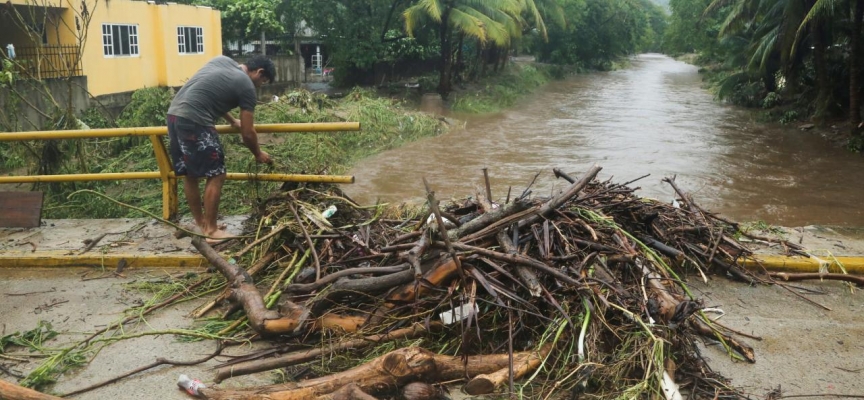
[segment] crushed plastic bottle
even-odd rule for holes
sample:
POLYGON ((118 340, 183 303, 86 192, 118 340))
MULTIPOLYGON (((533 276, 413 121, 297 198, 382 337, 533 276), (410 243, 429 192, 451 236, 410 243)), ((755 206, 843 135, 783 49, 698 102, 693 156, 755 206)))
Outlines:
POLYGON ((198 390, 202 389, 207 387, 200 381, 196 379, 190 379, 186 374, 181 374, 178 379, 177 383, 178 387, 184 390, 191 395, 197 397, 202 394, 198 390))
POLYGON ((331 205, 326 209, 322 212, 323 217, 328 219, 333 216, 336 212, 337 211, 337 207, 335 205, 331 205))

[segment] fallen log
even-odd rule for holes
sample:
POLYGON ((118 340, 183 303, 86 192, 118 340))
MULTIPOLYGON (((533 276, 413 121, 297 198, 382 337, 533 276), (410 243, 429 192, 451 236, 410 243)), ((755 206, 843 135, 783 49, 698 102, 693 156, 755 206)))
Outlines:
MULTIPOLYGON (((471 379, 464 387, 465 392, 473 396, 493 393, 499 387, 509 380, 510 376, 510 368, 509 366, 489 374, 480 374, 471 379)), ((547 345, 542 348, 540 352, 528 353, 524 353, 513 362, 513 380, 521 379, 524 375, 537 369, 542 361, 548 354, 551 349, 551 345, 547 345)))
MULTIPOLYGON (((230 295, 231 290, 230 287, 223 290, 217 297, 206 304, 199 307, 190 314, 190 317, 197 319, 202 317, 219 303, 227 299, 230 295)), ((254 263, 247 271, 249 276, 253 276, 265 267, 271 263, 276 256, 276 252, 270 252, 254 263)))
POLYGON ((7 400, 62 400, 62 398, 46 394, 27 388, 22 387, 0 379, 0 399, 7 400))
MULTIPOLYGON (((383 334, 367 336, 361 339, 349 340, 322 348, 317 348, 293 352, 277 357, 260 360, 254 360, 217 369, 215 380, 216 384, 229 378, 286 367, 313 360, 321 356, 335 352, 339 350, 363 348, 374 344, 401 339, 412 339, 420 336, 428 332, 423 325, 417 324, 411 327, 396 330, 383 334)), ((441 324, 433 323, 431 327, 437 327, 441 324)))
MULTIPOLYGON (((368 394, 376 394, 393 392, 408 383, 416 381, 444 381, 492 373, 508 366, 509 354, 503 354, 463 357, 438 355, 417 347, 411 347, 396 350, 376 358, 369 362, 343 372, 304 381, 243 389, 224 389, 206 388, 199 390, 206 398, 214 400, 287 400, 336 399, 332 397, 321 397, 335 392, 350 384, 354 384, 360 390, 368 394)), ((513 356, 527 358, 529 353, 518 353, 513 356)))
POLYGON ((274 335, 294 332, 304 324, 309 312, 299 305, 287 302, 282 306, 289 313, 284 315, 275 311, 266 309, 262 296, 253 283, 252 279, 247 272, 238 266, 228 263, 211 247, 201 237, 194 237, 192 243, 207 260, 225 276, 231 288, 229 299, 242 306, 249 320, 250 326, 257 332, 263 335, 274 335))

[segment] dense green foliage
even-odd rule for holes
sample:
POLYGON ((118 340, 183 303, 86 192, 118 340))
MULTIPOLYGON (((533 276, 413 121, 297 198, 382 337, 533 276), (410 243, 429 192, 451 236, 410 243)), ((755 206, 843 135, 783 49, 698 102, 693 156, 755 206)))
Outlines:
POLYGON ((706 66, 719 96, 736 104, 767 109, 767 115, 782 122, 810 119, 819 122, 848 115, 853 147, 860 148, 861 96, 861 39, 864 2, 846 0, 670 0, 672 14, 664 48, 671 53, 697 52, 700 57, 698 62, 706 66))
POLYGON ((223 11, 223 38, 245 41, 257 40, 261 31, 270 35, 283 33, 285 41, 305 40, 304 35, 312 35, 324 44, 327 67, 333 67, 336 83, 343 86, 370 82, 374 68, 382 63, 424 62, 438 69, 437 91, 447 98, 454 85, 477 80, 501 71, 509 56, 515 52, 535 54, 544 61, 561 64, 574 64, 585 67, 608 67, 614 58, 642 51, 660 50, 666 19, 663 7, 649 0, 275 0, 190 0, 196 3, 209 5, 223 11), (272 10, 266 18, 257 11, 272 10))
POLYGON ((549 31, 549 42, 538 45, 538 55, 540 60, 560 64, 571 64, 589 68, 608 69, 616 58, 637 52, 658 51, 665 31, 666 17, 662 8, 646 0, 639 1, 619 0, 562 0, 564 11, 568 23, 566 27, 552 26, 549 31))

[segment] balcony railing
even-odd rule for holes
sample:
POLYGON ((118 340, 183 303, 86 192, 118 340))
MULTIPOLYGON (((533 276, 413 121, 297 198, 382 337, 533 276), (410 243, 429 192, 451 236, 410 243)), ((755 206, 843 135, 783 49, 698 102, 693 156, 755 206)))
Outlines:
POLYGON ((45 46, 21 47, 15 49, 16 54, 14 61, 18 68, 18 72, 22 74, 24 78, 38 79, 59 78, 78 76, 82 76, 81 57, 79 46, 73 45, 43 45, 45 46))

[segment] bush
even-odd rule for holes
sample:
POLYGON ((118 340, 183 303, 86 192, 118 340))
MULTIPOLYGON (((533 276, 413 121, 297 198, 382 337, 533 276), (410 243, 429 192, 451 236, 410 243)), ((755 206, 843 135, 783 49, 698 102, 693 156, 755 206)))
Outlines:
POLYGON ((135 91, 132 96, 131 101, 124 109, 117 121, 117 124, 122 127, 133 127, 166 126, 165 118, 167 111, 174 96, 174 90, 170 88, 158 87, 146 88, 135 91))
POLYGON ((79 118, 81 121, 92 129, 99 129, 110 128, 115 127, 113 123, 109 121, 99 109, 95 107, 90 107, 83 112, 79 118))
POLYGON ((775 92, 770 92, 762 99, 762 108, 769 109, 767 108, 772 108, 780 104, 782 100, 781 96, 775 92))
POLYGON ((795 110, 790 110, 788 111, 787 111, 781 116, 780 121, 781 124, 788 124, 794 122, 798 120, 799 116, 798 112, 795 110))

